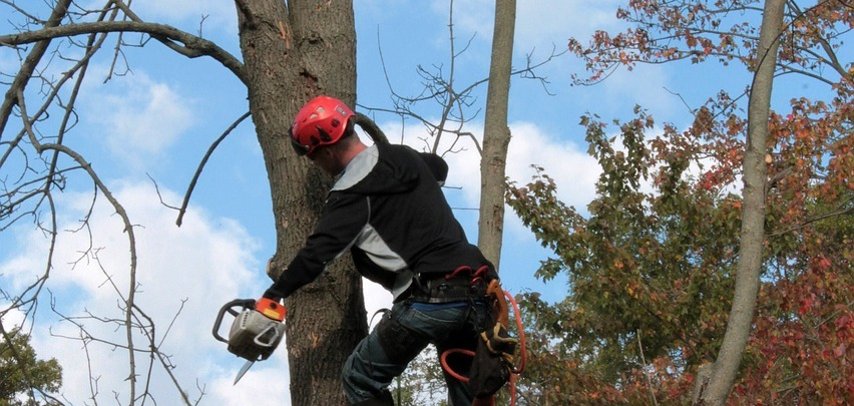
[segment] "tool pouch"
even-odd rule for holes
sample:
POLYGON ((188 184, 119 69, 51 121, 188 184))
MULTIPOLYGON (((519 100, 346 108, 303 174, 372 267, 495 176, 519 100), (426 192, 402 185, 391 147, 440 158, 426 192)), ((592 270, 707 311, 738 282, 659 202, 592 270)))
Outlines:
POLYGON ((468 385, 471 392, 478 398, 483 398, 491 396, 507 383, 514 368, 513 362, 516 346, 518 342, 515 338, 510 337, 507 330, 508 310, 503 291, 500 286, 498 280, 492 280, 487 289, 487 296, 493 305, 492 310, 491 324, 481 332, 470 371, 468 385))
POLYGON ((491 396, 499 390, 508 382, 512 368, 512 364, 502 355, 494 352, 489 349, 486 341, 479 340, 469 374, 468 388, 478 398, 483 398, 491 396))

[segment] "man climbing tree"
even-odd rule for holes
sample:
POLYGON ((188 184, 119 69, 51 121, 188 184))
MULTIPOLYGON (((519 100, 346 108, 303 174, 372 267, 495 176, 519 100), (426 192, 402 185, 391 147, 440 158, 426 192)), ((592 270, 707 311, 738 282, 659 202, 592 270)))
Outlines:
MULTIPOLYGON (((270 269, 275 281, 264 295, 271 298, 286 298, 321 274, 328 263, 349 248, 360 273, 390 290, 395 304, 369 336, 362 340, 347 360, 343 373, 344 389, 350 404, 366 406, 394 405, 387 387, 429 343, 435 344, 440 354, 450 349, 476 350, 480 331, 489 330, 494 322, 487 294, 488 284, 497 285, 497 274, 478 248, 468 242, 462 228, 453 215, 440 187, 445 171, 438 156, 418 153, 406 146, 393 146, 381 141, 367 148, 354 132, 354 125, 369 119, 356 115, 342 100, 320 95, 308 102, 297 114, 290 132, 293 148, 337 180, 328 195, 322 216, 303 247, 283 269, 270 269)), ((488 397, 501 387, 470 387, 446 373, 449 405, 470 405, 476 396, 488 397)), ((452 370, 465 375, 469 374, 471 359, 451 361, 452 370)))

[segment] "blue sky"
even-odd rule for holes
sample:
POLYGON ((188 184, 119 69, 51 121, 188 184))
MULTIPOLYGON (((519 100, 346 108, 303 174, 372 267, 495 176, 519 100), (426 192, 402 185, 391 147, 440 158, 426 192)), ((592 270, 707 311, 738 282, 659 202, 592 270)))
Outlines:
MULTIPOLYGON (((197 377, 206 387, 205 404, 242 405, 249 395, 256 405, 288 404, 287 385, 268 385, 265 374, 288 378, 284 347, 269 361, 257 364, 236 388, 230 384, 242 361, 228 355, 224 347, 210 337, 209 331, 216 308, 232 298, 258 296, 269 283, 262 268, 276 245, 266 173, 252 125, 248 120, 239 126, 211 158, 197 187, 183 226, 175 227, 176 212, 161 206, 148 175, 155 179, 166 202, 177 206, 207 146, 247 108, 245 88, 226 70, 208 58, 188 60, 152 42, 145 47, 125 49, 130 71, 103 84, 110 63, 108 51, 91 67, 79 106, 81 121, 68 143, 86 155, 125 205, 138 229, 141 289, 139 301, 165 327, 179 308, 183 309, 163 348, 174 355, 178 376, 192 390, 197 377)), ((537 80, 512 79, 509 119, 512 134, 507 175, 523 183, 532 176, 531 164, 539 164, 557 181, 562 200, 581 209, 592 199, 599 165, 587 155, 579 117, 589 111, 605 118, 628 118, 633 106, 640 103, 659 120, 685 126, 689 119, 685 105, 665 89, 680 93, 694 108, 722 86, 740 90, 750 78, 739 66, 728 70, 725 77, 713 68, 682 65, 639 66, 632 72, 621 70, 597 87, 571 87, 571 74, 581 72, 581 62, 567 53, 537 70, 550 81, 548 95, 537 80)), ((421 91, 415 66, 449 66, 448 5, 446 1, 356 0, 358 104, 389 109, 391 101, 378 56, 380 46, 394 90, 406 96, 421 91)), ((90 310, 118 315, 114 293, 104 283, 107 273, 120 282, 129 257, 119 221, 101 199, 92 222, 94 241, 104 273, 91 256, 71 265, 88 242, 83 234, 62 233, 55 268, 48 286, 71 315, 90 310)), ((595 29, 615 30, 620 26, 614 17, 617 1, 518 0, 514 67, 522 67, 529 52, 536 61, 563 50, 569 37, 587 38, 595 29)), ((209 15, 202 33, 239 57, 234 10, 231 2, 153 0, 133 3, 142 19, 167 23, 193 33, 198 31, 200 15, 209 15)), ((563 279, 544 284, 531 276, 547 254, 508 210, 501 272, 506 288, 516 293, 528 290, 543 292, 551 301, 564 297, 568 287, 563 279)), ((465 86, 488 75, 493 2, 483 0, 455 1, 454 20, 458 49, 471 37, 471 47, 456 60, 458 84, 465 86)), ((82 404, 87 397, 88 375, 69 366, 86 364, 78 341, 55 339, 55 334, 75 334, 43 306, 33 326, 34 343, 41 357, 57 357, 66 368, 64 392, 73 403, 82 404)), ((46 240, 25 221, 0 235, 0 282, 8 291, 31 283, 35 270, 42 269, 46 240)), ((471 145, 465 151, 445 156, 451 167, 446 194, 472 241, 476 241, 477 211, 479 177, 478 158, 471 145)), ((61 229, 73 229, 91 202, 91 185, 78 177, 59 198, 61 229)), ((423 128, 392 116, 377 115, 377 121, 390 136, 405 133, 405 142, 420 147, 423 128)), ((124 370, 125 354, 106 350, 91 358, 102 371, 124 370)), ((368 314, 388 304, 391 296, 370 284, 367 288, 368 314)), ((125 391, 121 376, 104 376, 100 382, 102 395, 125 391)), ((162 404, 172 404, 173 391, 165 376, 154 378, 162 404)), ((17 65, 17 55, 3 47, 0 51, 0 67, 4 72, 17 65)), ((110 326, 91 326, 104 335, 117 336, 110 326)), ((480 135, 482 112, 468 129, 480 135)), ((478 104, 484 106, 486 87, 482 87, 478 104)), ((4 137, 21 127, 13 122, 4 137)), ((800 90, 777 86, 783 94, 800 90)), ((425 105, 424 115, 437 114, 425 105)), ((47 69, 63 70, 58 62, 47 69)))

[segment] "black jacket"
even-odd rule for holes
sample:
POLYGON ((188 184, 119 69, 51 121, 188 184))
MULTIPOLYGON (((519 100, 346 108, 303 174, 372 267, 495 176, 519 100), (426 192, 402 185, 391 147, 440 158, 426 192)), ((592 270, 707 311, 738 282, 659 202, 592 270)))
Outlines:
POLYGON ((415 275, 425 273, 448 273, 460 266, 476 268, 487 263, 479 249, 468 242, 461 226, 454 217, 437 181, 421 154, 406 146, 392 145, 373 145, 358 155, 350 162, 329 193, 320 219, 314 231, 276 283, 276 289, 286 297, 300 287, 312 281, 323 272, 328 263, 350 248, 357 270, 364 276, 390 290, 396 300, 410 285, 415 275))

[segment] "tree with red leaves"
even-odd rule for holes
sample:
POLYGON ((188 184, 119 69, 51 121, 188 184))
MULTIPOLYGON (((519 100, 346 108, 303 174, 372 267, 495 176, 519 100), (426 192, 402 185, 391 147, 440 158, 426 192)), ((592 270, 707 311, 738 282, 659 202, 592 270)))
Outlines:
POLYGON ((587 46, 570 39, 569 48, 586 61, 590 76, 574 78, 578 84, 592 84, 605 79, 615 69, 643 63, 718 62, 728 70, 736 60, 754 74, 747 117, 738 111, 738 99, 723 91, 695 111, 692 127, 681 132, 666 123, 663 135, 646 140, 655 120, 640 109, 636 118, 619 126, 624 151, 615 149, 605 135, 608 127, 594 116, 583 117, 592 153, 603 167, 596 198, 589 206, 587 219, 555 198, 553 181, 543 173, 526 186, 514 186, 509 193, 510 204, 547 247, 554 249, 557 257, 544 263, 538 275, 548 279, 563 271, 569 275, 572 293, 564 302, 552 307, 530 296, 532 335, 542 365, 531 370, 552 386, 530 389, 549 400, 600 403, 618 402, 736 404, 843 404, 852 400, 851 335, 852 299, 851 250, 854 189, 852 182, 852 64, 836 57, 844 36, 854 25, 851 5, 841 1, 823 1, 807 9, 792 1, 785 3, 748 1, 632 1, 617 14, 632 26, 618 35, 598 31, 587 46), (769 111, 770 83, 789 79, 792 72, 828 85, 827 100, 791 99, 788 112, 769 111), (652 180, 656 192, 644 194, 639 185, 652 180), (747 185, 741 196, 730 193, 741 180, 747 185), (763 28, 755 26, 762 13, 763 28))

